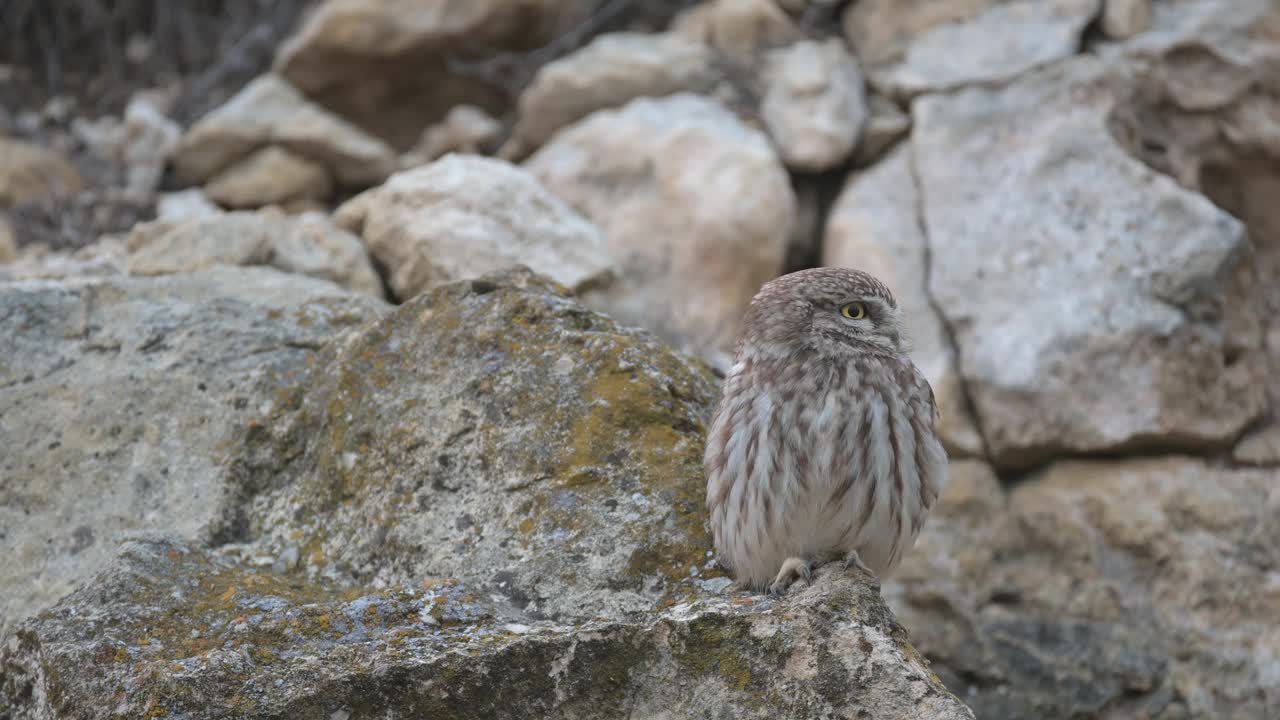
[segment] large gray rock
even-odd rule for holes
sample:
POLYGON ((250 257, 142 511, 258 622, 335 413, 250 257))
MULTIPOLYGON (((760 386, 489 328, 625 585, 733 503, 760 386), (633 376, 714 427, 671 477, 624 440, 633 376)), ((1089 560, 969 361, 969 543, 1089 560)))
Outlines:
POLYGON ((161 275, 197 271, 220 265, 244 266, 267 265, 285 271, 327 280, 350 290, 379 298, 383 296, 382 285, 359 238, 337 227, 324 215, 312 212, 290 217, 274 207, 259 211, 219 213, 182 221, 157 220, 135 226, 127 238, 127 268, 130 273, 141 275, 161 275))
POLYGON ((1113 135, 1112 118, 1135 94, 1137 79, 1125 67, 1083 56, 1000 89, 975 89, 917 99, 912 143, 922 199, 922 219, 931 249, 930 285, 936 302, 959 345, 961 370, 995 461, 1010 468, 1034 464, 1061 453, 1161 448, 1224 448, 1265 410, 1265 394, 1255 391, 1264 372, 1260 333, 1251 303, 1235 300, 1248 242, 1243 224, 1205 199, 1137 160, 1113 135))
POLYGON ((1246 224, 1251 245, 1246 260, 1238 265, 1240 290, 1226 303, 1231 307, 1255 307, 1261 322, 1254 325, 1248 317, 1238 318, 1239 332, 1258 332, 1269 366, 1265 375, 1247 389, 1250 399, 1266 393, 1272 410, 1269 424, 1242 437, 1232 455, 1243 463, 1275 465, 1280 462, 1280 427, 1275 409, 1280 408, 1280 285, 1273 281, 1280 273, 1280 181, 1273 158, 1280 157, 1280 76, 1280 47, 1272 39, 1280 25, 1280 7, 1269 0, 1245 0, 1232 4, 1230 14, 1209 0, 1181 0, 1153 5, 1152 29, 1126 42, 1101 45, 1100 52, 1114 61, 1133 61, 1144 70, 1142 90, 1128 105, 1117 109, 1111 123, 1116 136, 1128 150, 1150 166, 1168 174, 1184 186, 1201 192, 1246 224))
POLYGON ((723 576, 708 556, 701 461, 704 426, 714 397, 714 377, 651 337, 583 307, 546 279, 521 269, 498 278, 455 282, 418 295, 363 332, 331 347, 313 375, 299 381, 246 441, 240 473, 249 491, 263 490, 246 513, 248 533, 269 556, 299 556, 301 572, 379 583, 409 581, 424 574, 454 576, 531 617, 593 618, 646 609, 659 600, 697 591, 709 579, 723 576))
POLYGON ((600 36, 579 50, 542 67, 521 95, 519 102, 519 118, 502 153, 503 157, 521 158, 539 147, 557 131, 598 110, 620 106, 638 97, 667 95, 683 91, 696 92, 709 90, 721 75, 713 65, 714 55, 705 44, 677 33, 610 33, 600 36))
POLYGON ((983 442, 970 415, 948 328, 932 304, 928 282, 929 245, 918 219, 921 201, 912 172, 911 148, 904 145, 894 150, 888 157, 864 172, 850 176, 831 209, 823 234, 822 265, 857 268, 872 273, 890 287, 905 315, 910 357, 931 384, 940 413, 939 432, 950 456, 984 456, 983 442))
POLYGON ((126 544, 119 560, 82 590, 26 625, 0 649, 0 699, 18 719, 51 717, 352 718, 395 716, 477 718, 727 717, 748 718, 862 716, 900 720, 972 720, 973 714, 941 685, 910 645, 872 586, 824 568, 816 585, 779 602, 765 597, 702 597, 631 620, 592 620, 577 624, 503 622, 467 585, 433 577, 402 587, 342 589, 320 580, 299 583, 227 561, 173 540, 152 539, 126 544))
POLYGON ((1100 13, 1101 0, 964 0, 942 3, 931 0, 871 0, 853 4, 845 17, 845 29, 851 43, 869 66, 870 81, 877 89, 891 95, 904 96, 943 91, 974 84, 1002 82, 1040 66, 1076 55, 1084 28, 1100 13))
POLYGON ((978 462, 953 463, 950 481, 916 546, 884 593, 940 676, 983 717, 1077 718, 1082 717, 1220 718, 1265 719, 1280 713, 1280 626, 1280 593, 1276 578, 1280 541, 1280 490, 1274 470, 1231 470, 1187 456, 1142 459, 1056 463, 1006 494, 988 467, 978 462))
POLYGON ((0 699, 17 718, 141 716, 226 717, 358 717, 394 714, 471 717, 575 717, 731 714, 735 717, 850 716, 960 720, 973 715, 937 681, 891 616, 871 578, 833 563, 783 599, 724 590, 730 581, 714 563, 704 518, 701 440, 714 395, 714 378, 641 331, 626 328, 574 302, 563 288, 524 269, 436 288, 329 344, 302 374, 277 373, 274 394, 249 400, 257 415, 221 446, 230 465, 209 468, 209 476, 228 478, 235 507, 204 538, 240 541, 214 549, 155 535, 127 544, 118 560, 72 596, 19 626, 0 649, 0 699))
POLYGON ((0 333, 7 345, 0 359, 0 593, 0 630, 58 599, 103 566, 114 550, 117 531, 157 528, 192 537, 221 512, 225 484, 220 478, 227 442, 274 397, 263 377, 300 370, 330 335, 380 312, 381 302, 350 295, 333 284, 263 268, 226 268, 149 279, 123 276, 0 283, 0 333))
POLYGON ((648 328, 669 343, 725 368, 747 304, 761 285, 781 273, 789 235, 796 213, 796 200, 786 172, 767 137, 709 98, 683 93, 657 99, 638 98, 619 110, 599 111, 559 133, 524 163, 546 186, 602 229, 619 270, 620 281, 599 293, 586 296, 586 302, 624 322, 648 328))
POLYGON ((761 106, 761 116, 783 159, 789 168, 802 171, 825 171, 843 163, 858 142, 868 119, 868 108, 863 77, 856 61, 838 37, 823 42, 803 41, 766 53, 762 75, 765 91, 761 106))
POLYGON ((601 231, 539 183, 529 171, 501 160, 453 154, 422 167, 396 174, 387 183, 362 193, 341 206, 334 214, 335 223, 361 236, 373 256, 387 269, 390 288, 403 301, 439 284, 497 271, 518 264, 546 275, 576 292, 608 285, 614 280, 614 264, 601 231))

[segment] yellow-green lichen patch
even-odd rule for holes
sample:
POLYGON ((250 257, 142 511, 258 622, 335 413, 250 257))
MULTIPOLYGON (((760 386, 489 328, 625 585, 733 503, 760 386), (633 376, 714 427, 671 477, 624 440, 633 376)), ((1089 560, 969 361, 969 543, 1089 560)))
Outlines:
POLYGON ((292 458, 255 485, 274 489, 258 506, 267 510, 250 519, 251 530, 274 556, 287 547, 299 556, 299 574, 337 570, 357 582, 371 576, 408 582, 423 572, 447 572, 478 586, 492 584, 517 607, 534 606, 573 617, 592 611, 610 615, 697 593, 697 582, 719 573, 706 562, 711 545, 705 526, 702 438, 716 387, 711 374, 645 335, 588 310, 536 278, 517 275, 505 281, 456 283, 422 294, 327 349, 288 412, 268 420, 288 429, 263 434, 275 445, 257 455, 292 458), (588 603, 572 600, 574 588, 594 595, 588 603))

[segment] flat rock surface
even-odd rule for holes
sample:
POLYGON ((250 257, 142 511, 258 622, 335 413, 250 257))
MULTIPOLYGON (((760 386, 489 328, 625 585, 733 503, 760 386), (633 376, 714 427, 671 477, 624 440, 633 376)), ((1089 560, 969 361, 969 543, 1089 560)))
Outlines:
POLYGON ((0 516, 0 630, 62 596, 106 562, 116 548, 116 532, 157 528, 193 537, 222 510, 225 486, 218 473, 226 459, 225 444, 272 397, 263 384, 265 375, 298 372, 329 335, 378 313, 381 302, 352 295, 332 284, 262 268, 223 268, 197 273, 151 278, 116 277, 0 283, 0 332, 8 346, 0 362, 0 516))
POLYGON ((816 584, 782 601, 761 597, 701 597, 631 621, 514 624, 495 619, 484 599, 456 581, 432 578, 383 589, 337 589, 322 581, 295 582, 225 561, 173 540, 149 539, 126 544, 119 559, 89 585, 23 628, 0 649, 0 700, 23 699, 15 717, 360 718, 396 713, 419 717, 510 718, 537 716, 585 718, 663 715, 678 706, 691 714, 754 718, 835 716, 861 712, 881 719, 971 720, 973 713, 943 688, 910 646, 873 588, 861 579, 824 568, 816 584))
POLYGON ((387 183, 356 196, 338 208, 333 221, 361 237, 371 253, 387 271, 389 288, 403 301, 440 284, 499 271, 518 263, 578 291, 608 286, 614 279, 614 263, 602 233, 590 222, 542 185, 528 170, 497 159, 455 154, 393 176, 387 183))
POLYGON ((1248 242, 1243 224, 1201 196, 1140 162, 1112 137, 1108 117, 1134 92, 1132 76, 1093 58, 1081 57, 998 90, 974 89, 917 100, 912 145, 923 210, 922 221, 931 246, 931 288, 960 349, 960 365, 997 464, 1022 467, 1064 452, 1116 451, 1139 448, 1224 448, 1265 410, 1265 395, 1246 391, 1262 374, 1261 340, 1248 303, 1231 302, 1248 242))

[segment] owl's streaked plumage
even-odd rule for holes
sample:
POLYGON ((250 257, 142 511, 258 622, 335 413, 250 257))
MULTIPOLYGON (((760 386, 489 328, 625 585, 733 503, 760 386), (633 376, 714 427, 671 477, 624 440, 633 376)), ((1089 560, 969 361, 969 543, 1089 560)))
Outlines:
POLYGON ((894 570, 917 536, 947 477, 947 456, 936 434, 937 412, 931 387, 903 351, 901 313, 888 288, 870 274, 847 268, 820 268, 787 274, 764 285, 751 302, 708 436, 704 464, 707 475, 707 502, 716 551, 741 586, 778 592, 822 562, 841 557, 883 577, 894 570))

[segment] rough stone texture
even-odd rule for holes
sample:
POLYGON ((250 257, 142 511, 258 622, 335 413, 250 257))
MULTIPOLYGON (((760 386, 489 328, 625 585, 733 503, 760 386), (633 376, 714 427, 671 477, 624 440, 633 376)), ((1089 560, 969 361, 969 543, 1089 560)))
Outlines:
POLYGON ((1152 0, 1104 0, 1104 4, 1101 22, 1101 28, 1108 38, 1123 40, 1143 32, 1150 27, 1152 10, 1152 0))
POLYGON ((290 217, 274 207, 256 212, 232 212, 175 223, 159 221, 137 225, 127 239, 129 272, 141 275, 161 275, 196 271, 219 265, 247 266, 268 265, 280 270, 327 280, 355 292, 382 298, 382 285, 359 238, 335 226, 323 214, 311 213, 290 217))
POLYGON ((520 159, 540 146, 559 130, 598 110, 620 106, 635 98, 664 96, 684 91, 702 92, 711 88, 720 76, 713 64, 713 54, 705 44, 676 33, 610 33, 598 37, 585 47, 542 67, 519 99, 519 118, 502 153, 505 158, 520 159))
POLYGON ((400 168, 407 169, 429 162, 451 152, 470 154, 479 154, 494 149, 503 132, 502 124, 480 108, 468 105, 454 106, 441 122, 426 129, 414 149, 401 158, 400 168))
POLYGON ((1280 465, 1280 424, 1272 423, 1244 436, 1233 450, 1232 457, 1236 462, 1252 465, 1280 465))
POLYGON ((928 286, 930 249, 919 223, 920 200, 912 173, 910 148, 903 145, 869 170, 851 176, 829 213, 823 238, 822 265, 856 268, 872 273, 889 286, 905 315, 911 357, 932 386, 942 419, 938 428, 950 456, 984 456, 983 440, 974 426, 955 364, 955 352, 946 326, 931 303, 928 286))
MULTIPOLYGON (((1272 280, 1280 275, 1280 209, 1275 200, 1280 194, 1280 89, 1275 82, 1280 68, 1280 47, 1273 40, 1280 31, 1280 7, 1269 0, 1245 0, 1231 5, 1231 13, 1206 0, 1181 0, 1153 5, 1152 29, 1128 41, 1101 45, 1100 52, 1112 62, 1131 61, 1140 69, 1140 92, 1112 115, 1111 129, 1123 146, 1149 166, 1176 179, 1181 185, 1200 192, 1246 224, 1251 245, 1239 268, 1244 276, 1240 291, 1227 300, 1230 306, 1255 307, 1261 323, 1263 353, 1270 363, 1267 372, 1245 390, 1248 403, 1270 401, 1273 425, 1280 402, 1280 286, 1272 280)), ((1238 444, 1233 454, 1240 462, 1269 463, 1265 426, 1238 444)), ((1241 332, 1253 331, 1246 322, 1241 332)))
POLYGON ((233 208, 253 208, 271 205, 285 205, 299 201, 322 200, 332 191, 332 182, 328 172, 323 166, 277 146, 268 146, 253 152, 214 175, 204 187, 208 197, 225 206, 233 208))
POLYGON ((324 166, 340 184, 356 186, 373 185, 383 180, 396 168, 396 158, 390 147, 339 117, 312 103, 279 76, 268 74, 253 80, 232 99, 198 121, 183 138, 174 161, 179 175, 189 182, 202 183, 263 146, 276 144, 324 166))
POLYGON ((672 24, 672 30, 710 46, 731 63, 740 66, 752 66, 763 52, 771 48, 781 47, 803 39, 804 35, 787 14, 772 0, 711 0, 684 11, 672 24))
POLYGON ((613 264, 600 231, 540 184, 528 171, 500 160, 452 154, 432 164, 396 174, 389 181, 346 202, 334 215, 335 222, 362 237, 374 257, 388 270, 390 290, 403 301, 441 283, 481 275, 517 264, 528 266, 577 292, 611 283, 613 264))
POLYGON ((198 188, 191 189, 161 194, 158 198, 156 204, 156 219, 166 221, 177 222, 220 215, 223 210, 212 202, 204 192, 198 188))
POLYGON ((127 274, 126 263, 127 252, 123 242, 117 237, 105 236, 98 241, 73 252, 55 252, 42 245, 29 245, 21 248, 13 262, 0 268, 0 282, 21 280, 56 279, 75 277, 97 277, 127 274))
POLYGON ((804 41, 766 53, 763 74, 765 93, 761 105, 762 118, 784 161, 790 169, 802 171, 822 171, 842 164, 856 145, 869 116, 863 78, 855 60, 846 49, 843 40, 834 38, 824 42, 804 41))
POLYGON ((942 91, 973 84, 1005 81, 1036 67, 1076 55, 1083 29, 1097 16, 1101 0, 1013 0, 1009 2, 966 1, 944 4, 952 6, 944 11, 941 3, 924 0, 887 2, 856 3, 847 14, 846 31, 853 46, 867 62, 871 83, 880 91, 890 95, 905 96, 942 91), (863 51, 864 39, 884 31, 884 37, 869 41, 870 49, 863 51))
POLYGON ((948 0, 944 3, 933 0, 859 0, 850 4, 842 19, 844 34, 864 65, 879 66, 902 61, 913 40, 936 27, 948 24, 963 24, 999 4, 1002 0, 948 0))
POLYGON ((0 336, 6 339, 0 370, 0 542, 0 633, 30 612, 46 607, 104 565, 115 547, 115 532, 156 527, 191 536, 220 512, 224 443, 272 398, 262 381, 264 374, 298 371, 330 333, 374 315, 382 303, 353 297, 331 284, 262 268, 234 269, 156 278, 118 277, 0 283, 0 336))
POLYGON ((688 93, 659 99, 639 98, 618 111, 599 111, 560 133, 524 163, 544 184, 604 230, 621 279, 604 291, 586 296, 587 302, 624 322, 648 328, 672 344, 720 367, 726 367, 745 307, 758 288, 781 271, 797 204, 786 173, 764 133, 748 127, 715 101, 688 93))
POLYGON ((1265 393, 1253 392, 1263 371, 1260 331, 1250 302, 1230 302, 1240 294, 1238 271, 1248 245, 1242 223, 1133 158, 1112 136, 1108 119, 1134 92, 1131 74, 1094 58, 1080 57, 997 90, 976 89, 917 99, 912 143, 923 202, 923 223, 931 246, 931 285, 936 303, 959 342, 961 369, 995 461, 1007 467, 1029 466, 1060 453, 1162 448, 1224 448, 1265 410, 1265 393))
POLYGON ((707 596, 629 621, 592 620, 578 625, 503 623, 466 585, 433 577, 400 587, 340 589, 318 580, 300 584, 211 556, 181 542, 151 538, 126 544, 119 560, 91 584, 25 627, 0 650, 0 699, 15 703, 17 717, 296 717, 339 718, 402 716, 430 718, 607 717, 732 717, 745 718, 861 716, 899 720, 964 720, 974 715, 942 687, 911 647, 872 587, 824 569, 818 584, 784 600, 707 596))
POLYGON ((860 166, 866 166, 878 160, 885 151, 907 135, 911 127, 911 116, 898 107, 895 103, 883 96, 872 94, 869 99, 868 106, 869 118, 854 153, 854 164, 860 166))
POLYGON ((957 463, 939 506, 886 594, 937 673, 983 717, 1034 717, 1271 718, 1280 712, 1280 627, 1280 584, 1276 579, 1280 494, 1274 471, 1225 470, 1191 458, 1168 457, 1122 461, 1063 462, 1017 487, 1006 500, 991 472, 979 463, 957 463))
POLYGON ((330 348, 313 375, 300 380, 246 440, 240 473, 249 491, 262 490, 239 530, 272 555, 301 557, 300 574, 350 578, 366 584, 409 582, 424 574, 456 577, 528 618, 611 618, 725 582, 712 560, 704 520, 705 483, 701 473, 702 436, 714 393, 713 377, 647 335, 588 310, 548 281, 525 270, 511 270, 499 276, 455 282, 417 296, 365 330, 330 348))
POLYGON ((53 151, 18 139, 0 137, 0 209, 22 204, 46 202, 57 196, 73 194, 83 189, 84 183, 78 172, 65 158, 53 151))
POLYGON ((505 106, 505 93, 498 80, 484 70, 484 63, 502 52, 534 49, 580 25, 602 4, 601 0, 446 0, 430 3, 377 0, 325 0, 313 12, 298 33, 279 49, 275 70, 310 97, 402 151, 414 143, 423 129, 441 120, 452 106, 465 103, 496 113, 505 106))

